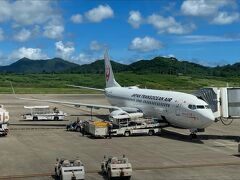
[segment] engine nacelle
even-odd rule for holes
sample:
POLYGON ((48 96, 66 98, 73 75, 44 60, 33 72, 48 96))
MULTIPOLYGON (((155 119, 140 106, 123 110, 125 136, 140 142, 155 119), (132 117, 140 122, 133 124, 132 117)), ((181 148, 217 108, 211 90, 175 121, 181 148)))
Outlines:
POLYGON ((128 113, 126 111, 122 110, 116 110, 112 111, 109 115, 111 117, 113 117, 121 115, 128 115, 128 113))
POLYGON ((127 112, 128 113, 133 113, 142 112, 140 109, 132 107, 121 107, 122 110, 127 112))

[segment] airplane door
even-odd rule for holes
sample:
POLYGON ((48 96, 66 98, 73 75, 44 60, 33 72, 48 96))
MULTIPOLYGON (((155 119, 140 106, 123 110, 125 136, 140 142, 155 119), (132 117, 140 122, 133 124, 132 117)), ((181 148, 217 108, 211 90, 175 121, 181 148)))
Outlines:
POLYGON ((176 110, 175 113, 176 111, 176 116, 180 116, 181 114, 181 104, 180 103, 176 105, 176 110))

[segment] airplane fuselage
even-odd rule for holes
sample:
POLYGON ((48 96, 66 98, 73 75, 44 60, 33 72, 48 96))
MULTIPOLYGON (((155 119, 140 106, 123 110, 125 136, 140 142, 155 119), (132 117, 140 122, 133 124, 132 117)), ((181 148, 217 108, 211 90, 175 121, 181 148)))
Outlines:
POLYGON ((178 127, 190 129, 203 129, 211 125, 214 121, 214 116, 212 110, 208 107, 207 103, 199 99, 195 96, 190 94, 172 91, 167 91, 146 89, 142 89, 135 87, 111 87, 105 89, 105 94, 107 98, 111 105, 121 107, 133 107, 138 109, 142 111, 144 115, 150 117, 166 119, 170 124, 178 127))

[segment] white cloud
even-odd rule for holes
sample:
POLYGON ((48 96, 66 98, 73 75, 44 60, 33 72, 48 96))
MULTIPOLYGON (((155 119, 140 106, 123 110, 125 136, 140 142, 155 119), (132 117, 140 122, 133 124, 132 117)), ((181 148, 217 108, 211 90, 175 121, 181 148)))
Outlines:
POLYGON ((13 1, 1 0, 0 3, 0 21, 2 22, 11 19, 15 21, 15 23, 22 25, 27 25, 40 24, 44 23, 52 18, 52 16, 56 16, 57 13, 52 6, 52 1, 48 0, 40 1, 42 0, 37 0, 31 1, 25 0, 13 1))
POLYGON ((220 8, 229 4, 230 4, 231 1, 227 0, 186 0, 182 3, 181 8, 181 10, 183 14, 193 16, 207 16, 217 13, 220 8))
MULTIPOLYGON (((57 11, 56 4, 54 1, 48 0, 32 0, 34 1, 24 0, 13 1, 5 0, 0 0, 0 22, 3 22, 11 19, 12 27, 20 27, 34 25, 42 25, 44 28, 44 36, 55 39, 61 37, 64 30, 64 27, 62 22, 62 18, 61 14, 57 11)), ((19 38, 21 39, 16 38, 16 40, 24 41, 24 39, 19 38)), ((26 35, 25 39, 27 39, 27 33, 26 35)), ((21 34, 21 37, 23 37, 23 34, 21 34)))
POLYGON ((89 47, 91 51, 98 51, 102 50, 106 48, 106 45, 104 44, 102 44, 97 41, 93 41, 90 43, 90 47, 89 47))
POLYGON ((96 59, 89 55, 84 53, 80 53, 77 57, 72 57, 72 61, 73 61, 78 64, 88 64, 96 60, 96 59))
POLYGON ((176 58, 175 55, 171 54, 167 55, 165 55, 162 57, 169 58, 176 58))
POLYGON ((0 28, 0 41, 3 41, 5 39, 4 36, 4 30, 3 32, 2 28, 0 28))
POLYGON ((11 7, 9 3, 9 1, 1 0, 0 3, 0 22, 3 22, 7 20, 11 17, 11 13, 12 13, 11 7))
POLYGON ((14 35, 14 39, 17 41, 23 42, 28 40, 31 36, 31 31, 28 30, 23 28, 20 32, 14 35))
POLYGON ((113 18, 114 14, 113 10, 112 9, 109 5, 100 5, 97 7, 92 9, 85 13, 85 17, 86 17, 88 21, 96 23, 100 22, 105 19, 112 18, 113 18))
POLYGON ((240 37, 239 36, 233 37, 221 36, 205 35, 186 35, 188 36, 184 36, 180 38, 180 43, 200 43, 217 42, 225 42, 240 41, 240 37))
POLYGON ((42 59, 46 59, 49 57, 46 54, 42 53, 42 50, 38 48, 30 48, 22 47, 12 53, 10 56, 10 58, 15 59, 19 59, 24 57, 35 60, 42 59))
POLYGON ((58 39, 62 38, 64 30, 64 26, 63 26, 60 18, 58 17, 53 18, 50 22, 49 20, 48 24, 44 27, 44 30, 43 35, 51 39, 58 39))
POLYGON ((175 20, 175 18, 171 17, 166 18, 162 16, 156 14, 152 14, 152 15, 148 17, 147 22, 148 23, 154 26, 158 31, 158 33, 163 33, 165 32, 173 34, 184 34, 189 33, 195 29, 195 25, 193 24, 183 25, 175 20))
POLYGON ((47 0, 42 1, 38 0, 30 1, 26 0, 22 0, 20 1, 16 1, 13 3, 12 4, 12 17, 17 23, 26 25, 37 24, 35 23, 39 24, 43 23, 52 18, 50 17, 55 14, 55 13, 52 7, 51 6, 51 2, 47 0))
POLYGON ((129 47, 129 51, 130 50, 141 52, 147 52, 157 50, 161 48, 162 48, 162 46, 161 42, 153 38, 146 36, 143 38, 137 37, 133 39, 129 47))
POLYGON ((70 18, 73 23, 82 23, 83 22, 83 18, 82 15, 78 14, 74 14, 76 15, 72 15, 71 18, 70 18))
POLYGON ((75 50, 75 49, 72 43, 70 42, 69 42, 65 44, 64 45, 62 41, 59 41, 55 43, 55 47, 57 52, 57 56, 58 56, 66 60, 70 59, 72 54, 75 50))
POLYGON ((230 24, 238 20, 239 18, 239 14, 238 12, 234 12, 237 6, 237 4, 235 0, 186 0, 182 3, 181 7, 181 11, 184 15, 209 18, 208 19, 209 21, 214 24, 221 25, 230 24), (226 10, 227 9, 232 11, 230 13, 224 10, 226 10))
POLYGON ((139 28, 139 27, 141 24, 143 20, 141 16, 141 13, 138 11, 130 11, 129 14, 128 22, 131 26, 135 28, 139 28))
POLYGON ((226 24, 230 24, 237 21, 238 19, 239 21, 239 13, 234 12, 236 13, 221 12, 219 12, 215 18, 213 19, 212 23, 222 25, 226 24))

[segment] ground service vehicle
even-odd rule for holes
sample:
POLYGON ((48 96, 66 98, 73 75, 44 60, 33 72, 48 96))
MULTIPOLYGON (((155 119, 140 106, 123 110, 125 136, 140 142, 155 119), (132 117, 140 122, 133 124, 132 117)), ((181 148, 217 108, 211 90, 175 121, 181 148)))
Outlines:
POLYGON ((101 164, 101 170, 103 175, 106 175, 109 180, 115 178, 126 179, 130 179, 132 175, 132 167, 131 163, 128 162, 128 158, 126 158, 123 154, 123 156, 122 158, 114 157, 110 157, 108 158, 104 157, 104 159, 101 164))
POLYGON ((121 123, 117 125, 115 124, 113 129, 112 129, 111 133, 113 136, 116 135, 120 136, 122 135, 126 136, 135 135, 141 135, 139 134, 145 135, 143 134, 151 136, 155 134, 161 133, 162 128, 168 126, 168 123, 159 121, 152 119, 144 119, 142 118, 140 122, 140 120, 136 121, 121 121, 121 123))
POLYGON ((87 121, 89 122, 85 123, 85 129, 86 133, 87 133, 94 137, 104 137, 108 136, 108 133, 109 127, 111 124, 111 123, 103 121, 87 121))
POLYGON ((55 176, 57 179, 64 180, 70 180, 74 179, 79 180, 83 180, 85 177, 85 171, 83 163, 78 159, 73 160, 61 159, 57 159, 57 161, 55 165, 55 176))
POLYGON ((9 130, 8 129, 9 113, 4 107, 3 105, 0 105, 0 135, 4 136, 7 135, 9 130))
POLYGON ((27 113, 23 115, 23 119, 28 120, 64 120, 64 119, 67 114, 62 112, 63 111, 59 111, 56 107, 52 109, 51 110, 49 106, 25 106, 23 107, 29 111, 27 113))
POLYGON ((80 121, 79 122, 77 121, 74 122, 72 122, 66 125, 66 130, 69 131, 74 131, 81 132, 81 127, 82 129, 80 121))

